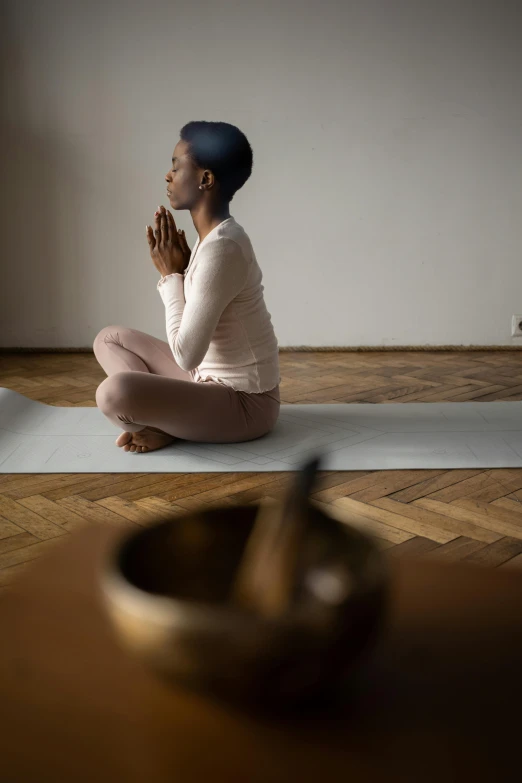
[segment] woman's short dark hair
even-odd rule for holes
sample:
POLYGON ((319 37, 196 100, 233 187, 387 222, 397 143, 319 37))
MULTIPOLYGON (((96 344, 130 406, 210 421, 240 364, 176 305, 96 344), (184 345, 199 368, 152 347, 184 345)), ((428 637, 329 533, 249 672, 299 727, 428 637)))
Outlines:
POLYGON ((231 201, 236 191, 242 187, 251 175, 253 162, 253 151, 246 137, 236 126, 223 122, 191 121, 180 130, 180 139, 190 145, 190 155, 198 167, 211 170, 219 184, 223 197, 227 202, 231 201))

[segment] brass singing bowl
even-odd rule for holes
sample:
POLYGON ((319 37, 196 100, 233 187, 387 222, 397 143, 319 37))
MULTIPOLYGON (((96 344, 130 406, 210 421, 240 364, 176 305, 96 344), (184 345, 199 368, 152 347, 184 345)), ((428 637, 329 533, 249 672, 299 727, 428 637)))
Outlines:
POLYGON ((245 546, 258 512, 256 505, 201 510, 151 526, 127 536, 110 554, 100 579, 109 614, 122 644, 158 674, 174 679, 177 683, 227 698, 267 703, 298 704, 332 692, 352 670, 375 639, 382 622, 386 601, 386 574, 380 552, 370 537, 310 506, 312 537, 315 525, 328 532, 328 544, 323 549, 323 562, 316 569, 305 565, 295 601, 283 617, 269 619, 237 607, 231 601, 232 587, 245 546), (345 573, 343 596, 332 590, 331 573, 339 573, 339 567, 345 573))

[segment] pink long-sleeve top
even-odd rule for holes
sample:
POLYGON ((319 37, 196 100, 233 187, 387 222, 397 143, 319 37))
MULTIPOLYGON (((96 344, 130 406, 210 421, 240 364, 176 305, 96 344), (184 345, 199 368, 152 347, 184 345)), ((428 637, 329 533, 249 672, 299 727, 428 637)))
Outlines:
POLYGON ((271 390, 280 383, 278 344, 263 294, 262 275, 249 238, 242 227, 231 217, 218 224, 202 241, 196 240, 185 274, 173 273, 161 278, 157 286, 166 310, 166 328, 168 341, 175 361, 184 370, 190 372, 195 380, 211 379, 242 391, 257 393, 271 390))

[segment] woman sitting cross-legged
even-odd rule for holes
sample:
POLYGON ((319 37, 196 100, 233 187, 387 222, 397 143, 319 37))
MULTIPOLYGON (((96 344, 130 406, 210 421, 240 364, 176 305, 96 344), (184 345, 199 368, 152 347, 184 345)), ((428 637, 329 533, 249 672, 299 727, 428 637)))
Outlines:
POLYGON ((147 225, 147 236, 151 257, 161 276, 157 286, 165 307, 167 342, 126 326, 107 326, 96 336, 93 347, 96 358, 108 376, 96 390, 96 404, 110 421, 124 430, 115 443, 126 451, 145 452, 167 446, 177 438, 208 443, 231 443, 256 439, 273 430, 280 411, 278 344, 263 295, 262 274, 247 234, 229 213, 229 203, 251 174, 253 158, 250 143, 239 129, 225 122, 190 122, 182 128, 166 178, 169 203, 173 210, 189 210, 199 238, 191 252, 183 231, 177 230, 172 213, 161 206, 154 215, 154 229, 147 225))

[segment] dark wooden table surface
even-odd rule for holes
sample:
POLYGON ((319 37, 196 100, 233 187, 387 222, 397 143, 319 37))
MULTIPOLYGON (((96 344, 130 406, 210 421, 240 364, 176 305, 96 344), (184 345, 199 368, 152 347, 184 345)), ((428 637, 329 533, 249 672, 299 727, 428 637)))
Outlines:
POLYGON ((522 685, 522 574, 508 569, 488 570, 470 566, 404 560, 390 563, 392 587, 389 626, 366 671, 358 675, 356 692, 341 711, 311 720, 262 720, 163 683, 122 650, 106 616, 96 580, 104 554, 121 532, 103 527, 82 530, 70 536, 32 566, 0 601, 0 782, 16 783, 119 781, 203 783, 312 783, 330 781, 438 781, 494 781, 518 779, 521 770, 518 755, 522 685))

